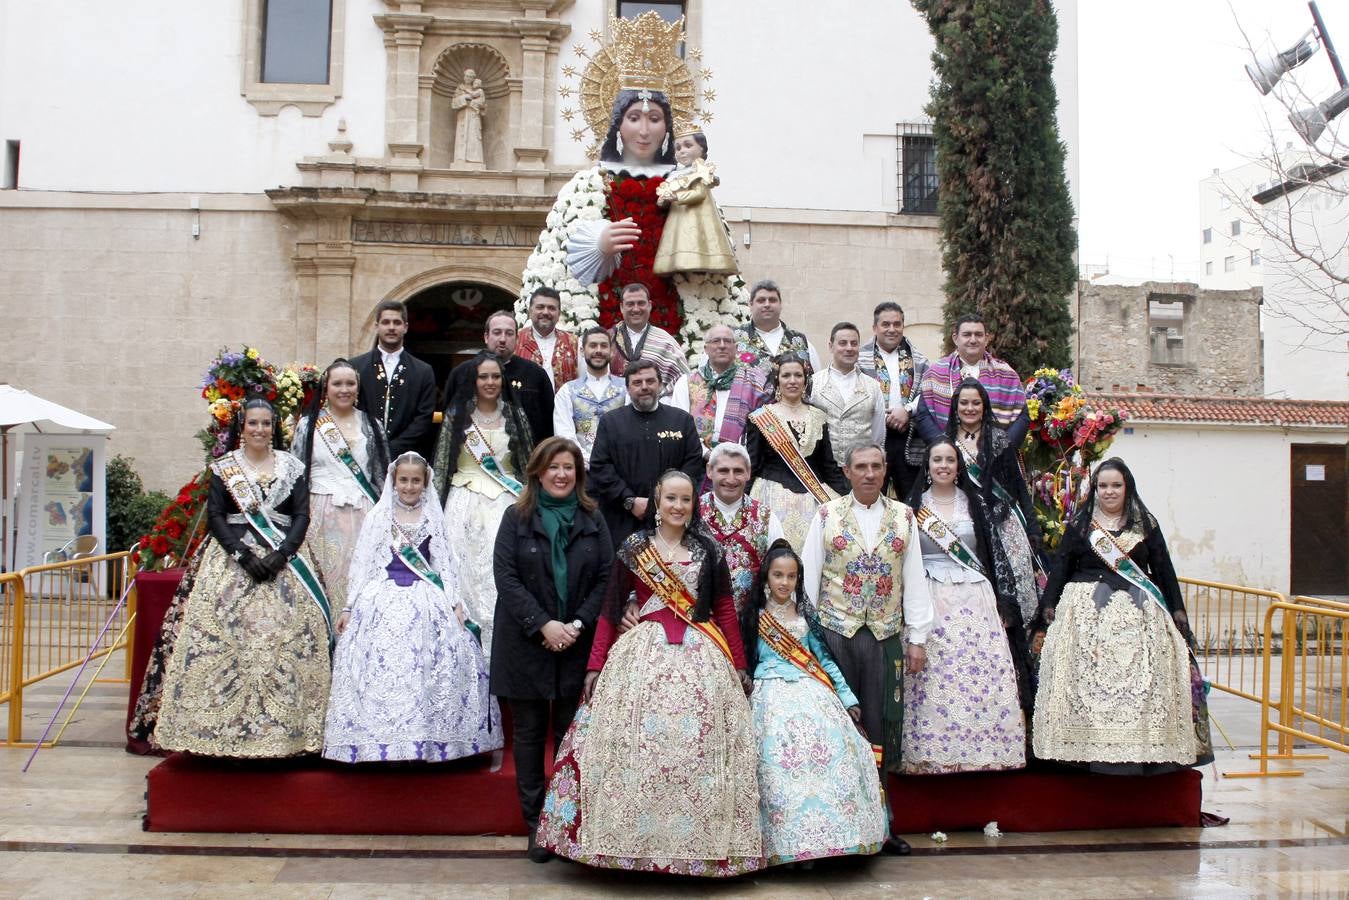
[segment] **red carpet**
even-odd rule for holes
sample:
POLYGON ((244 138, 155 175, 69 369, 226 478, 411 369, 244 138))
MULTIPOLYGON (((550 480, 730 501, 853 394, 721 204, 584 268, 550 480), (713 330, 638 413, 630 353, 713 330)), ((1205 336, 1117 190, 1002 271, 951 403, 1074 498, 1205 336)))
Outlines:
MULTIPOLYGON (((313 759, 235 763, 175 753, 148 773, 146 831, 171 832, 462 835, 496 834, 523 835, 510 753, 504 753, 501 769, 492 772, 485 756, 450 764, 392 767, 385 765, 349 766, 313 759)), ((1196 827, 1199 823, 1201 773, 1189 770, 1155 777, 1120 777, 1071 772, 1023 772, 891 777, 889 791, 897 834, 981 829, 995 819, 1004 833, 1151 827, 1196 827)))
POLYGON ((894 813, 894 832, 900 834, 929 833, 933 831, 980 830, 992 820, 1005 832, 1028 832, 1155 827, 1199 827, 1202 773, 1192 769, 1155 776, 1113 776, 1061 770, 890 777, 889 800, 894 813))

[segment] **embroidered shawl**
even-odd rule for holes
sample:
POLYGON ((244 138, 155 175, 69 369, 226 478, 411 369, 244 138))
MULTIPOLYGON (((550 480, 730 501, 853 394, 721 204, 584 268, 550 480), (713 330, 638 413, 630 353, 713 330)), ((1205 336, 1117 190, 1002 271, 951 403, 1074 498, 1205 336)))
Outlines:
MULTIPOLYGON (((575 336, 559 328, 554 331, 556 340, 552 362, 552 372, 555 391, 576 378, 578 374, 577 340, 575 336)), ((544 367, 544 361, 531 326, 526 326, 519 331, 515 354, 544 367)))

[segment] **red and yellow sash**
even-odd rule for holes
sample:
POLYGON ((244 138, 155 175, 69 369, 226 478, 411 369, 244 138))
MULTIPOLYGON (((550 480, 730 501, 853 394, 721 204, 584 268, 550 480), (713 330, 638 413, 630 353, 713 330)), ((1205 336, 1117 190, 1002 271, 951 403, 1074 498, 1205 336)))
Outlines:
POLYGON ((835 494, 820 481, 807 462, 789 428, 771 409, 765 406, 753 412, 750 417, 773 449, 778 453, 805 487, 819 503, 825 503, 835 498, 835 494))
MULTIPOLYGON (((696 622, 692 617, 695 601, 677 574, 673 572, 649 541, 634 555, 635 573, 642 581, 677 617, 712 641, 734 667, 734 659, 727 640, 716 624, 712 621, 696 622)), ((713 564, 709 559, 705 564, 713 564)))
POLYGON ((833 692, 834 688, 832 680, 809 649, 780 623, 776 619, 766 607, 760 611, 758 635, 774 652, 806 674, 816 679, 833 692))

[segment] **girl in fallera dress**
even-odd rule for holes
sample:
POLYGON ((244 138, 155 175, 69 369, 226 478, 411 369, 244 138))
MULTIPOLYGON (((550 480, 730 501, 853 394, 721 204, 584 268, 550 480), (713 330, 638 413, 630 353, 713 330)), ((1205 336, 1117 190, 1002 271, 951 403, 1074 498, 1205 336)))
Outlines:
POLYGON ((1015 594, 1015 577, 997 536, 989 530, 986 504, 970 482, 956 444, 948 438, 938 438, 927 448, 926 477, 916 483, 909 503, 915 509, 927 585, 934 604, 934 623, 926 644, 927 666, 905 678, 901 771, 911 774, 1017 769, 1026 763, 1026 715, 1030 708, 1031 681, 1022 621, 1015 594))
POLYGON ((388 449, 382 427, 357 408, 359 377, 355 368, 345 359, 337 359, 326 369, 309 408, 296 425, 291 452, 304 463, 309 486, 310 524, 306 539, 313 563, 335 610, 345 609, 347 572, 365 517, 378 500, 388 463, 388 449))
POLYGON ((763 852, 770 865, 854 854, 878 853, 888 834, 879 776, 871 743, 859 730, 860 706, 824 644, 802 612, 805 600, 800 559, 784 539, 769 548, 741 618, 748 665, 755 672, 751 706, 757 746, 763 852))
POLYGON ((799 353, 785 353, 775 358, 770 382, 777 400, 751 412, 745 432, 746 446, 750 456, 753 481, 750 496, 776 513, 794 550, 800 551, 813 516, 821 504, 848 492, 849 487, 832 453, 826 414, 819 408, 808 403, 809 387, 808 360, 799 353))
POLYGON ((309 500, 302 462, 280 449, 280 433, 274 409, 265 399, 246 400, 235 424, 231 452, 211 463, 211 482, 207 505, 208 538, 182 611, 182 623, 165 665, 161 705, 153 739, 164 749, 230 757, 279 757, 318 752, 322 746, 324 709, 329 689, 330 608, 322 585, 307 558, 304 541, 309 521, 309 500))
POLYGON ((583 690, 583 705, 563 740, 536 833, 536 844, 558 855, 593 866, 714 877, 735 876, 763 867, 756 749, 746 694, 751 688, 726 565, 713 541, 698 529, 694 485, 686 474, 670 469, 655 484, 656 526, 631 535, 618 550, 604 611, 598 620, 583 690), (619 636, 620 623, 633 625, 619 636))
POLYGON ((490 661, 496 601, 496 590, 493 569, 493 545, 504 512, 521 495, 522 479, 533 445, 528 423, 509 385, 504 383, 502 366, 496 356, 483 351, 465 364, 476 377, 460 379, 458 392, 450 400, 437 445, 434 467, 440 487, 452 565, 458 572, 460 598, 466 605, 470 618, 480 626, 483 652, 490 661))
POLYGON ((490 695, 486 664, 477 640, 466 625, 467 613, 457 594, 458 575, 453 565, 429 467, 421 455, 408 451, 388 468, 381 499, 365 520, 349 573, 349 605, 338 617, 331 692, 327 710, 323 756, 343 762, 413 760, 446 761, 503 747, 498 701, 490 695))

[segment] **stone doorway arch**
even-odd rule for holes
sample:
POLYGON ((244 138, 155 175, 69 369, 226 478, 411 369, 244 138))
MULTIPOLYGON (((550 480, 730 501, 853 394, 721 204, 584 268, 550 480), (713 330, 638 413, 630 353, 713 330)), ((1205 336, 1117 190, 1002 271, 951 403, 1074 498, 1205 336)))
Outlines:
POLYGON ((483 348, 482 336, 487 317, 498 310, 511 310, 516 299, 514 295, 500 287, 482 282, 463 280, 451 280, 428 286, 404 299, 409 315, 409 328, 404 344, 412 354, 430 364, 435 371, 438 388, 437 409, 443 409, 447 398, 443 397, 443 389, 451 370, 483 348))

